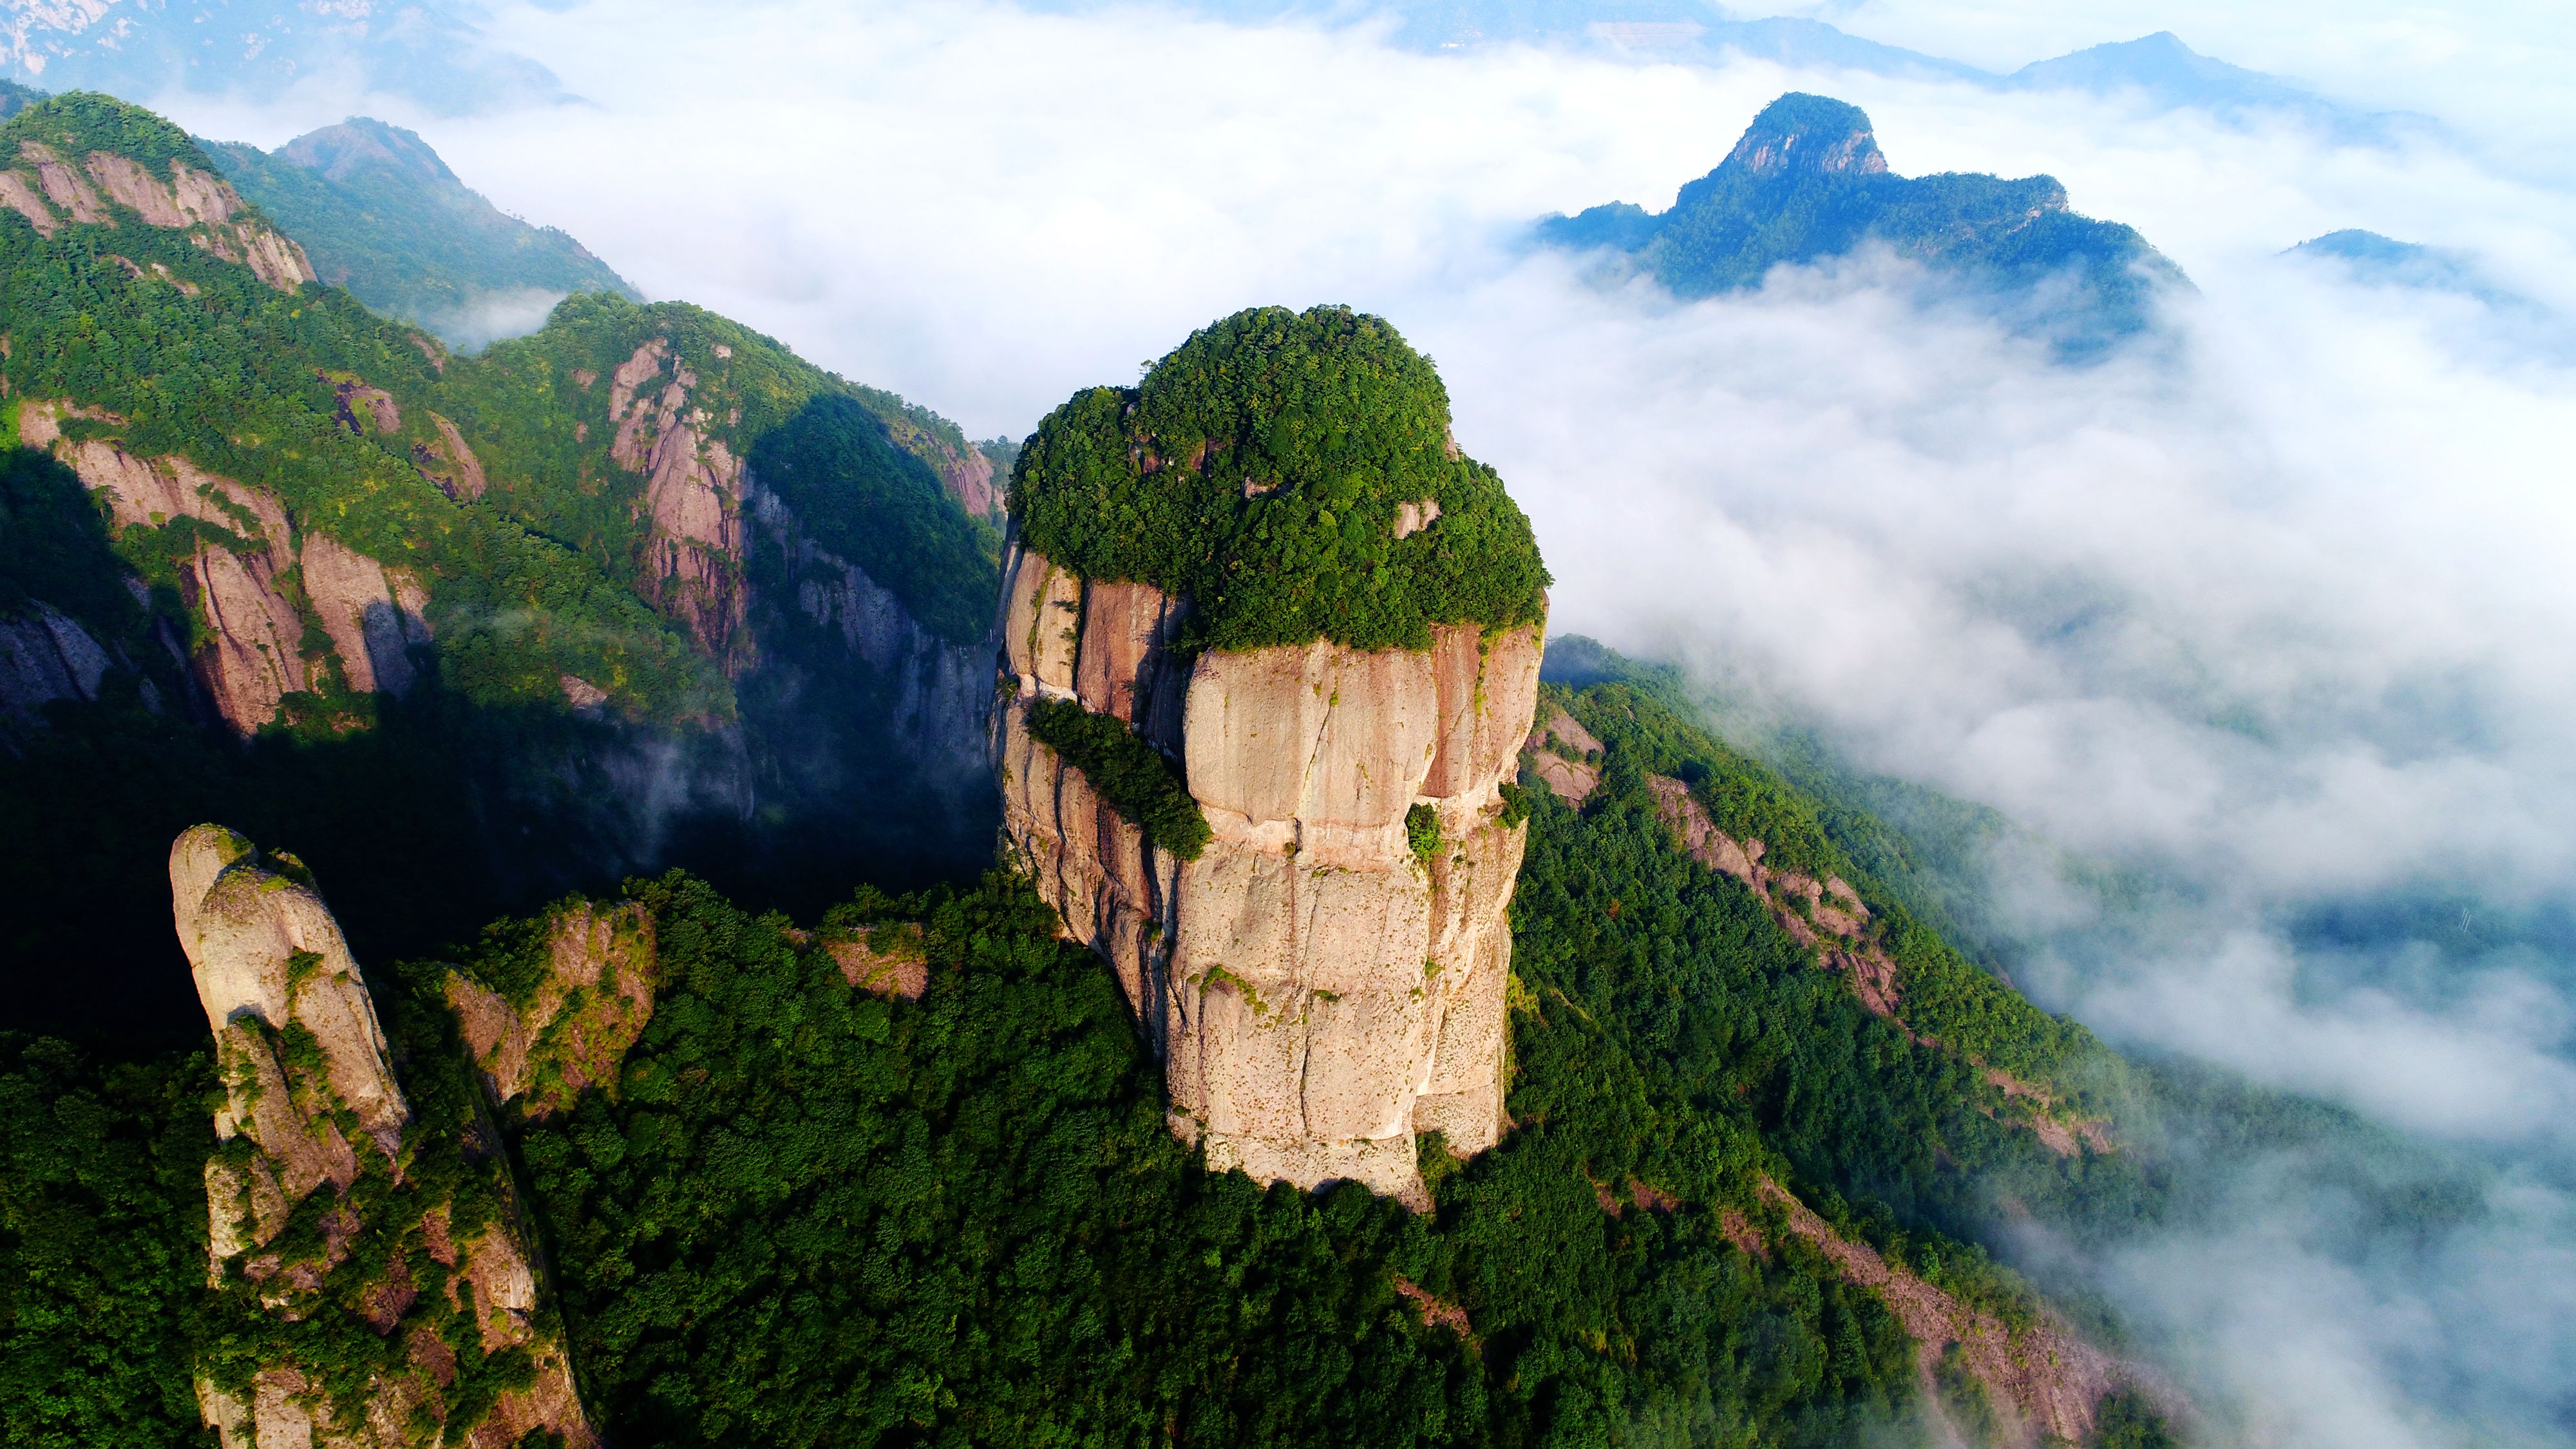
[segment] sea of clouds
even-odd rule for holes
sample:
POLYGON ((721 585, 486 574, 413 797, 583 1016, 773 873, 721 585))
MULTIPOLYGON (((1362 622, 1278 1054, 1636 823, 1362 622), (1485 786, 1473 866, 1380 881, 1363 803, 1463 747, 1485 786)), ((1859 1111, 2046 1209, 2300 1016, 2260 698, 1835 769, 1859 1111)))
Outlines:
POLYGON ((357 108, 420 127, 458 173, 513 211, 569 230, 646 291, 735 315, 849 376, 897 389, 984 434, 1020 434, 1078 385, 1126 381, 1195 326, 1247 304, 1347 302, 1388 317, 1443 366, 1466 450, 1498 466, 1532 516, 1556 580, 1553 627, 1675 662, 1821 734, 1854 763, 1994 807, 2048 843, 2156 881, 2155 907, 2114 918, 2038 853, 1997 861, 1996 893, 2029 946, 2024 984, 2124 1045, 2190 1054, 2345 1106, 2472 1173, 2477 1209, 2415 1233, 2366 1230, 2298 1164, 2239 1168, 2212 1215, 2083 1268, 2171 1353, 2223 1437, 2267 1445, 2406 1446, 2576 1438, 2576 655, 2575 367, 2527 319, 2576 315, 2576 195, 2556 144, 2576 136, 2547 10, 2125 4, 2106 11, 1871 1, 1814 12, 1863 35, 1999 67, 2161 28, 2235 62, 2305 75, 2348 102, 2433 112, 2448 128, 2378 148, 2138 102, 1514 46, 1432 57, 1389 48, 1371 25, 1232 28, 1152 5, 1037 16, 1000 3, 501 7, 491 38, 550 66, 583 104, 447 120, 321 87, 255 106, 199 96, 168 102, 198 132, 274 143, 357 108), (1895 170, 2056 174, 2082 212, 2133 223, 2192 276, 2159 341, 2072 368, 1884 255, 1780 272, 1759 292, 1693 303, 1525 243, 1530 218, 1619 198, 1657 207, 1719 160, 1760 105, 1793 88, 1864 105, 1895 170), (2522 320, 2475 296, 2391 288, 2283 248, 2348 225, 2467 251, 2522 320))

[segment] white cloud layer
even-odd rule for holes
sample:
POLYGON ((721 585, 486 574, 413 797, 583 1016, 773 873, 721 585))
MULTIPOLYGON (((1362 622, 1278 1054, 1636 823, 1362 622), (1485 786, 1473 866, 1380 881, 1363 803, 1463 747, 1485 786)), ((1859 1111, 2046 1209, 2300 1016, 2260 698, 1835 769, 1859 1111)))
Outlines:
MULTIPOLYGON (((2096 100, 1738 68, 1646 66, 1518 48, 1432 58, 1381 49, 1368 30, 1232 30, 1149 8, 1040 19, 997 4, 888 1, 505 9, 493 38, 547 63, 592 106, 458 121, 400 114, 501 206, 571 231, 652 295, 685 297, 771 331, 822 363, 944 410, 978 433, 1021 432, 1077 385, 1126 379, 1200 323, 1250 304, 1346 301, 1390 317, 1444 366, 1465 447, 1499 467, 1533 516, 1558 581, 1555 624, 1747 683, 1877 767, 1995 806, 2062 844, 2162 871, 2185 902, 2105 949, 2041 963, 2034 979, 2109 1034, 2202 1055, 2493 1157, 2507 1182, 2478 1226, 2405 1263, 2311 1249, 2306 1205, 2245 1183, 2234 1227, 2146 1248, 2115 1267, 2127 1303, 2194 1337, 2199 1378, 2249 1443, 2443 1445, 2450 1413, 2546 1438, 2565 1434, 2576 1367, 2576 1269, 2563 1245, 2576 1166, 2576 965, 2527 939, 2464 956, 2392 939, 2328 952, 2282 925, 2317 904, 2422 892, 2528 916, 2576 895, 2576 589, 2569 586, 2576 372, 2498 332, 2471 299, 2376 290, 2277 251, 2350 224, 2474 251, 2510 286, 2576 315, 2576 195, 2472 145, 2343 150, 2295 128, 2253 131, 2096 100), (2085 212, 2134 223, 2196 278, 2169 347, 2071 371, 1966 312, 1916 306, 1903 265, 1878 257, 1778 275, 1762 293, 1687 305, 1517 246, 1526 218, 1618 197, 1657 205, 1718 160, 1759 105, 1786 88, 1824 89, 1869 108, 1895 169, 2056 173, 2085 212)), ((2360 100, 2459 109, 2486 134, 2569 135, 2574 104, 2532 84, 2538 18, 2365 8, 2303 17, 2185 4, 2069 36, 2063 10, 1871 2, 1824 16, 1868 36, 1999 65, 2168 25, 2205 50, 2370 90, 2423 35, 2441 80, 2360 100)), ((276 143, 353 105, 314 90, 259 112, 173 101, 195 130, 276 143)), ((2017 900, 2055 890, 2025 875, 2002 882, 2017 900)))

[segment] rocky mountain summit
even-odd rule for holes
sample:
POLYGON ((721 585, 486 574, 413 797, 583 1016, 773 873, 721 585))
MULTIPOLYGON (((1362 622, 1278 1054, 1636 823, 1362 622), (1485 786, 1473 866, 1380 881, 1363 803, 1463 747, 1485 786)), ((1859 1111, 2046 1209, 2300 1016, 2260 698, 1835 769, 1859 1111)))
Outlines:
POLYGON ((1758 287, 1775 266, 1815 263, 1879 246, 1981 299, 2009 325, 2048 336, 2069 353, 2084 353, 2147 328, 2157 289, 2189 283, 2131 227, 2077 215, 2064 186, 2048 175, 2013 179, 1964 172, 1907 178, 1892 171, 1864 111, 1829 97, 1790 92, 1762 109, 1716 169, 1681 188, 1671 208, 1654 214, 1633 203, 1616 202, 1539 222, 1537 234, 1544 243, 1572 250, 1605 250, 1687 298, 1758 287))
POLYGON ((1156 367, 1131 400, 1079 396, 1041 427, 1017 511, 1032 521, 1008 557, 995 759, 1003 780, 1005 840, 1075 935, 1107 957, 1167 1073, 1172 1128, 1206 1147, 1210 1164, 1307 1186, 1342 1178, 1422 1202, 1416 1135, 1434 1132, 1459 1157, 1489 1149, 1502 1133, 1509 900, 1526 837, 1513 783, 1536 700, 1544 623, 1533 549, 1497 483, 1455 452, 1430 368, 1377 320, 1321 309, 1240 314, 1203 331, 1156 367), (1279 543, 1285 565, 1250 598, 1228 590, 1234 565, 1178 577, 1119 557, 1134 541, 1078 532, 1063 498, 1107 491, 1117 509, 1187 533, 1165 558, 1225 539, 1279 543), (1162 769, 1187 793, 1178 830, 1151 811, 1137 778, 1162 769), (1529 593, 1480 597, 1439 587, 1450 576, 1485 570, 1533 583, 1529 593), (1367 590, 1329 600, 1357 564, 1367 590), (1194 396, 1213 375, 1232 384, 1214 397, 1194 396))

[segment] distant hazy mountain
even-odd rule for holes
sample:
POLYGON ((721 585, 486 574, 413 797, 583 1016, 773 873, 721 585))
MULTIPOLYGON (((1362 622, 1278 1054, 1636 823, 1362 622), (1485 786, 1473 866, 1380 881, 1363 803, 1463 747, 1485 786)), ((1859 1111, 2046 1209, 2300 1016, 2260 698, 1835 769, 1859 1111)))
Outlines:
POLYGON ((2291 81, 2228 64, 2196 53, 2170 32, 2159 32, 2138 40, 2100 45, 2021 68, 2002 80, 2002 85, 2015 90, 2074 90, 2100 95, 2131 94, 2148 99, 2164 109, 2201 108, 2228 120, 2249 120, 2260 114, 2295 117, 2352 139, 2385 139, 2393 130, 2433 125, 2429 117, 2400 112, 2364 112, 2326 99, 2291 81))
MULTIPOLYGON (((2381 140, 2394 130, 2429 125, 2429 118, 2403 113, 2366 111, 2331 101, 2290 80, 2238 67, 2195 53, 2169 32, 2082 50, 2000 75, 1961 62, 1863 39, 1821 21, 1787 17, 1740 19, 1706 0, 1196 0, 1199 12, 1234 21, 1394 19, 1390 38, 1398 45, 1435 52, 1509 41, 1591 44, 1653 59, 1691 61, 1737 54, 1802 68, 1957 81, 1999 90, 2062 90, 2141 98, 2162 109, 2201 108, 2239 124, 2263 116, 2290 116, 2355 140, 2381 140)), ((1095 7, 1099 0, 1032 0, 1033 8, 1077 10, 1095 7)))
POLYGON ((2182 274, 2130 227, 2074 214, 2063 186, 2047 175, 2013 180, 1961 172, 1909 179, 1890 172, 1864 112, 1838 100, 1792 92, 1764 108, 1718 168, 1682 188, 1670 210, 1652 214, 1631 203, 1613 203, 1540 222, 1539 238, 1559 247, 1618 251, 1682 296, 1702 296, 1758 285, 1773 266, 1833 258, 1874 243, 1984 290, 2011 321, 2079 352, 2143 328, 2154 288, 2183 282, 2182 274))
POLYGON ((5 80, 0 80, 0 120, 4 120, 44 94, 5 80))
POLYGON ((2400 241, 2368 230, 2346 229, 2305 241, 2283 252, 2284 259, 2337 269, 2344 279, 2362 286, 2445 294, 2473 300, 2481 306, 2466 322, 2454 317, 2446 326, 2456 344, 2472 348, 2497 346, 2562 362, 2576 357, 2576 319, 2498 279, 2470 252, 2400 241))
POLYGON ((640 301, 640 294, 570 235, 507 215, 460 181, 418 134, 368 118, 355 118, 296 139, 268 154, 246 144, 200 142, 235 185, 305 247, 323 281, 343 286, 379 312, 423 325, 461 349, 535 329, 556 301, 572 291, 612 291, 640 301))
POLYGON ((2375 283, 2430 288, 2492 298, 2499 295, 2480 281, 2467 254, 2397 240, 2368 230, 2346 228, 2299 243, 2283 254, 2288 256, 2332 260, 2345 265, 2356 279, 2375 283))
POLYGON ((235 92, 265 98, 314 75, 336 75, 446 114, 466 113, 507 101, 550 98, 562 94, 553 73, 530 59, 491 48, 454 9, 416 0, 75 0, 66 3, 11 2, 0 6, 0 76, 58 92, 85 88, 143 100, 174 91, 235 92))

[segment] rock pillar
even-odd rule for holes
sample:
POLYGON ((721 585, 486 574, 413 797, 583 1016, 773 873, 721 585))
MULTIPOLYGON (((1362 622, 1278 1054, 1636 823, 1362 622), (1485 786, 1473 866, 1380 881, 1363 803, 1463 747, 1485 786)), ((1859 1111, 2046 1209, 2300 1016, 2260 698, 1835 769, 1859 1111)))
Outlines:
POLYGON ((1325 642, 1184 657, 1175 648, 1188 605, 1146 584, 1082 580, 1017 544, 1005 560, 1004 663, 992 742, 1003 789, 1005 843, 1078 938, 1109 960, 1166 1072, 1173 1130, 1206 1146, 1211 1165, 1307 1186, 1347 1178, 1420 1204, 1416 1134, 1435 1131, 1461 1156, 1493 1146, 1503 1128, 1507 911, 1527 826, 1506 822, 1503 795, 1535 710, 1543 627, 1439 626, 1429 651, 1360 651, 1325 642), (1182 768, 1213 837, 1194 861, 1154 847, 1027 727, 1030 707, 1050 697, 1120 718, 1182 768))
POLYGON ((399 1086, 370 995, 335 920, 292 856, 263 857, 243 836, 203 824, 180 835, 169 858, 175 925, 214 1033, 226 1096, 214 1123, 223 1145, 205 1167, 210 1225, 210 1285, 255 1295, 264 1310, 290 1321, 355 1309, 370 1330, 400 1344, 399 1369, 366 1371, 356 1386, 290 1356, 262 1363, 247 1384, 198 1383, 200 1407, 226 1449, 279 1445, 395 1447, 419 1442, 424 1426, 441 1441, 497 1449, 542 1428, 573 1449, 597 1445, 573 1387, 567 1355, 540 1321, 535 1263, 510 1210, 477 1220, 412 1178, 419 1128, 399 1086), (529 1354, 534 1381, 482 1406, 474 1422, 449 1422, 459 1341, 529 1354), (314 1235, 287 1233, 301 1205, 327 1191, 314 1235), (362 1408, 346 1407, 354 1386, 362 1408))

